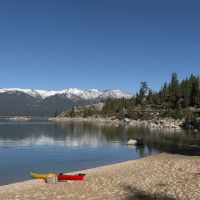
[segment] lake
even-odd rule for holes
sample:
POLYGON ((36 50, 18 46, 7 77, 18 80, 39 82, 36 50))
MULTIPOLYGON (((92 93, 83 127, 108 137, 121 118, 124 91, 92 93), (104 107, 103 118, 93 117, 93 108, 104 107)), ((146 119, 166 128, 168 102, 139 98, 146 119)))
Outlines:
POLYGON ((73 171, 100 166, 113 163, 136 159, 161 152, 169 152, 176 153, 176 150, 180 149, 188 145, 200 145, 200 133, 180 131, 152 129, 145 127, 138 126, 134 127, 101 125, 88 123, 60 123, 49 121, 46 119, 33 119, 29 121, 21 122, 16 122, 0 119, 0 126, 0 185, 31 179, 29 172, 44 173, 52 172, 56 173, 73 171), (137 147, 125 145, 130 138, 141 138, 145 140, 144 146, 137 147))

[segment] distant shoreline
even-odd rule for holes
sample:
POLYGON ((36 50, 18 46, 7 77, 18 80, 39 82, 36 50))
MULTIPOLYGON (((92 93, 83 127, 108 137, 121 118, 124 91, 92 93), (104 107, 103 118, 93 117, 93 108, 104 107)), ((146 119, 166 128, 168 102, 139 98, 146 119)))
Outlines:
POLYGON ((43 117, 31 116, 0 116, 1 121, 2 120, 14 121, 18 122, 16 121, 22 121, 37 120, 38 119, 39 120, 43 120, 44 119, 48 120, 50 118, 46 116, 47 117, 43 117))
POLYGON ((26 121, 32 119, 32 117, 30 116, 0 116, 0 119, 4 119, 12 121, 26 121))

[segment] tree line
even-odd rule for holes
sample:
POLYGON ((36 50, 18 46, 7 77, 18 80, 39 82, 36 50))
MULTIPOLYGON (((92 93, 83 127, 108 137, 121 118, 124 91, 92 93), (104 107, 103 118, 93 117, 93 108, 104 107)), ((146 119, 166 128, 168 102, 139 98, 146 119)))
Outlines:
POLYGON ((139 91, 130 99, 106 99, 102 112, 103 115, 110 116, 114 116, 118 118, 122 118, 126 117, 134 119, 148 119, 156 115, 159 117, 185 118, 187 120, 193 120, 195 112, 196 114, 200 106, 200 80, 199 76, 191 75, 180 81, 178 79, 176 73, 172 73, 170 82, 168 84, 166 81, 159 91, 152 91, 148 86, 146 81, 141 82, 139 91))
POLYGON ((82 107, 74 107, 63 114, 66 117, 87 117, 91 116, 96 117, 111 117, 119 119, 123 119, 125 118, 147 120, 155 118, 160 118, 171 117, 175 119, 185 119, 185 123, 200 123, 198 121, 200 118, 200 80, 199 76, 191 75, 180 81, 177 77, 177 73, 172 73, 170 83, 165 82, 161 87, 159 91, 154 91, 148 87, 146 80, 141 82, 139 91, 129 99, 122 98, 120 99, 112 99, 110 98, 103 101, 104 104, 102 109, 99 109, 94 105, 82 107))

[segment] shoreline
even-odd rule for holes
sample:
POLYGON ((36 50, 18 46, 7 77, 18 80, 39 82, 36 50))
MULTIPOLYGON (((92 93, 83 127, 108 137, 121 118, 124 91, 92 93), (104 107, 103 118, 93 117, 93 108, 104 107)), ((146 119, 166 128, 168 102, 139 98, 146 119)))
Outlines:
POLYGON ((104 124, 108 124, 116 126, 122 125, 131 126, 145 126, 150 128, 169 129, 179 130, 194 129, 191 127, 184 127, 182 126, 183 122, 182 120, 177 120, 170 118, 156 119, 158 120, 152 119, 154 120, 133 120, 126 118, 122 120, 109 118, 109 117, 104 118, 100 117, 89 117, 85 118, 81 117, 74 118, 62 117, 53 117, 48 119, 51 121, 62 122, 86 122, 104 124))
MULTIPOLYGON (((163 154, 161 153, 154 153, 154 154, 143 156, 145 157, 141 157, 137 159, 128 160, 115 162, 116 163, 109 163, 98 166, 92 167, 81 169, 78 171, 63 172, 65 173, 63 174, 76 174, 84 172, 90 170, 88 171, 93 170, 100 168, 110 166, 121 164, 132 161, 138 161, 138 160, 153 156, 155 156, 159 154, 163 154)), ((2 187, 6 187, 12 185, 24 183, 28 182, 41 181, 41 179, 35 179, 30 176, 30 179, 19 181, 14 182, 1 185, 0 186, 0 190, 1 188, 2 187)), ((43 179, 42 182, 44 182, 43 179)))
POLYGON ((197 200, 200 196, 200 190, 198 189, 200 186, 200 156, 189 156, 173 154, 160 153, 158 154, 146 157, 136 160, 132 160, 114 164, 73 172, 71 173, 86 173, 86 179, 82 182, 60 182, 54 185, 47 184, 42 180, 31 180, 0 186, 0 199, 28 199, 32 200, 37 199, 106 199, 118 199, 122 200, 137 199, 145 199, 161 198, 169 200, 180 199, 186 199, 197 200))
POLYGON ((144 126, 149 128, 162 129, 183 130, 192 130, 196 132, 200 131, 200 126, 197 127, 191 124, 184 124, 184 121, 180 119, 174 120, 176 119, 170 118, 161 118, 156 119, 154 118, 150 120, 143 120, 137 119, 139 120, 134 120, 127 118, 122 119, 124 120, 115 119, 111 117, 85 117, 87 118, 79 117, 70 118, 68 117, 42 117, 22 116, 1 116, 0 118, 2 119, 6 119, 6 120, 19 122, 24 121, 28 121, 35 118, 44 118, 50 121, 63 122, 86 122, 103 124, 107 124, 115 126, 144 126))

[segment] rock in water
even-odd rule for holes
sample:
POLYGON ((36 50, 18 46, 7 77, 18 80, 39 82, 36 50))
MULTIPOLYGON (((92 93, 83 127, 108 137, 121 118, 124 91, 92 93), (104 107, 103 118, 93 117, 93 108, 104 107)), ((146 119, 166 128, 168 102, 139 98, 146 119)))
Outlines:
POLYGON ((144 145, 144 140, 142 139, 131 139, 126 143, 129 145, 144 145))
POLYGON ((137 145, 138 144, 138 140, 135 140, 131 139, 126 143, 129 145, 137 145))

